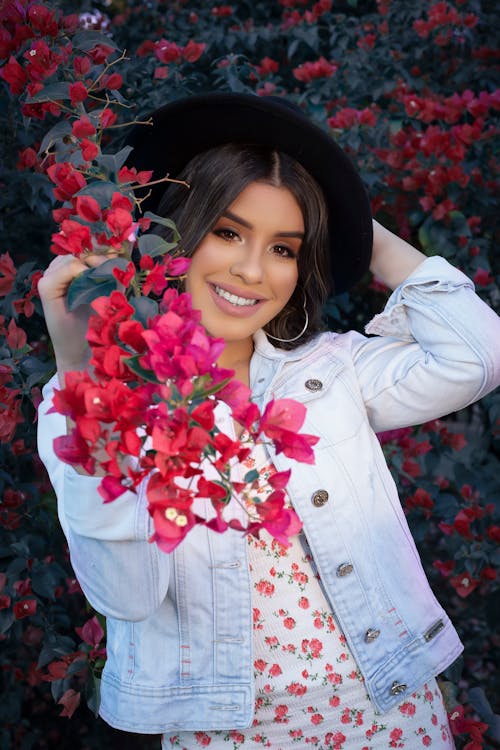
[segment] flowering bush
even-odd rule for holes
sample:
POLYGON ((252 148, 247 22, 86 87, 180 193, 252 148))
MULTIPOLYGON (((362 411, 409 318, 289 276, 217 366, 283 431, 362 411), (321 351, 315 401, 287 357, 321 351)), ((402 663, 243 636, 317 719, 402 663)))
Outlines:
MULTIPOLYGON (((499 257, 497 253, 498 147, 499 94, 491 72, 497 60, 494 6, 485 0, 404 3, 400 0, 282 0, 278 3, 256 2, 223 5, 116 0, 97 6, 5 0, 0 7, 3 92, 2 183, 0 196, 3 243, 0 258, 0 392, 1 533, 0 618, 4 699, 0 708, 1 743, 13 747, 102 747, 112 736, 102 724, 87 721, 81 708, 70 723, 58 720, 57 714, 72 715, 83 695, 92 709, 96 708, 105 637, 102 621, 88 610, 69 565, 66 547, 56 521, 54 498, 35 452, 35 407, 54 366, 36 291, 40 270, 49 261, 49 245, 57 252, 86 252, 94 234, 101 245, 115 249, 139 234, 147 257, 148 218, 136 219, 136 197, 151 175, 127 172, 123 122, 146 121, 151 110, 181 93, 217 88, 292 96, 331 132, 357 163, 371 194, 376 217, 431 254, 439 252, 467 272, 490 305, 498 306, 499 257)), ((488 747, 494 721, 483 689, 497 712, 500 692, 494 661, 495 597, 498 591, 500 397, 493 393, 476 406, 443 420, 380 436, 430 580, 461 633, 466 646, 464 669, 456 690, 445 684, 458 748, 488 747)), ((324 312, 331 328, 359 328, 382 305, 387 293, 376 279, 366 279, 355 291, 330 300, 324 312)), ((182 267, 163 268, 168 256, 160 253, 127 280, 128 260, 118 262, 121 283, 148 283, 157 297, 161 275, 182 273, 182 267)), ((109 295, 118 280, 110 273, 74 294, 109 295)), ((100 344, 94 340, 94 358, 105 367, 100 344)), ((122 461, 116 461, 115 480, 122 481, 122 461)), ((134 293, 121 305, 134 305, 134 293)), ((260 417, 249 426, 256 431, 260 417)))

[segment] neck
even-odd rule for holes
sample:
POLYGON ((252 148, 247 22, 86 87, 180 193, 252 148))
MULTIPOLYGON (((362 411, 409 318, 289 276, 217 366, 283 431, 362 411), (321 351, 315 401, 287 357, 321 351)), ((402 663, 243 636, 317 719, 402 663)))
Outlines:
POLYGON ((227 342, 217 364, 221 367, 235 370, 235 378, 241 381, 247 385, 249 384, 249 372, 250 360, 254 350, 253 339, 243 341, 227 342))

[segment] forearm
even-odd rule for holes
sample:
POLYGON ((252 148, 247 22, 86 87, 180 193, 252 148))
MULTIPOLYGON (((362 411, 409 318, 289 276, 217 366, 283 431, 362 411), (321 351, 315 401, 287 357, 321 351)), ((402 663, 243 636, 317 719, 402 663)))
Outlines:
POLYGON ((427 257, 407 242, 388 230, 374 220, 373 225, 374 233, 373 250, 370 268, 375 277, 391 289, 396 289, 427 257))
POLYGON ((75 573, 88 599, 99 612, 120 619, 139 620, 148 617, 159 605, 166 594, 170 568, 169 556, 159 551, 156 545, 149 543, 153 528, 144 491, 139 488, 139 495, 128 491, 111 503, 104 503, 98 491, 100 477, 82 476, 55 456, 52 445, 54 438, 64 432, 65 417, 56 413, 48 413, 54 380, 44 388, 44 398, 39 409, 38 432, 40 456, 46 467, 57 497, 59 519, 67 540, 75 573), (129 591, 142 592, 134 597, 126 596, 129 591))

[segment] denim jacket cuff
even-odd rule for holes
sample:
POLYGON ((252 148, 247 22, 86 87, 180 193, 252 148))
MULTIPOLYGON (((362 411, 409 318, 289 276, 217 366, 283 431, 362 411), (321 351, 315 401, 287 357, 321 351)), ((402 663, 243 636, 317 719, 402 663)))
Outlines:
POLYGON ((439 256, 433 256, 423 261, 393 292, 389 298, 383 311, 372 318, 365 326, 365 333, 373 335, 388 336, 405 341, 415 341, 410 326, 405 301, 411 298, 415 291, 432 294, 436 292, 451 292, 459 288, 467 287, 474 290, 473 282, 463 273, 451 265, 443 258, 439 256))

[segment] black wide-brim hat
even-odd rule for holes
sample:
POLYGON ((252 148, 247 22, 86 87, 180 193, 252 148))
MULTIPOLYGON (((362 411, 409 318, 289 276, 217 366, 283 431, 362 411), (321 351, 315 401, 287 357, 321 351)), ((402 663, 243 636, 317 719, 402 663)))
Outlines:
MULTIPOLYGON (((201 95, 195 95, 173 101, 151 114, 153 126, 137 125, 126 141, 134 149, 126 163, 140 170, 154 169, 153 180, 168 175, 174 179, 194 156, 213 147, 229 143, 255 144, 283 152, 297 160, 315 179, 323 191, 329 214, 329 236, 333 289, 335 293, 345 291, 360 279, 368 269, 372 250, 372 225, 369 199, 361 179, 348 157, 329 135, 316 125, 297 107, 284 99, 247 94, 217 92, 201 95)), ((143 210, 155 211, 165 190, 165 184, 154 187, 150 196, 142 205, 143 210)))

